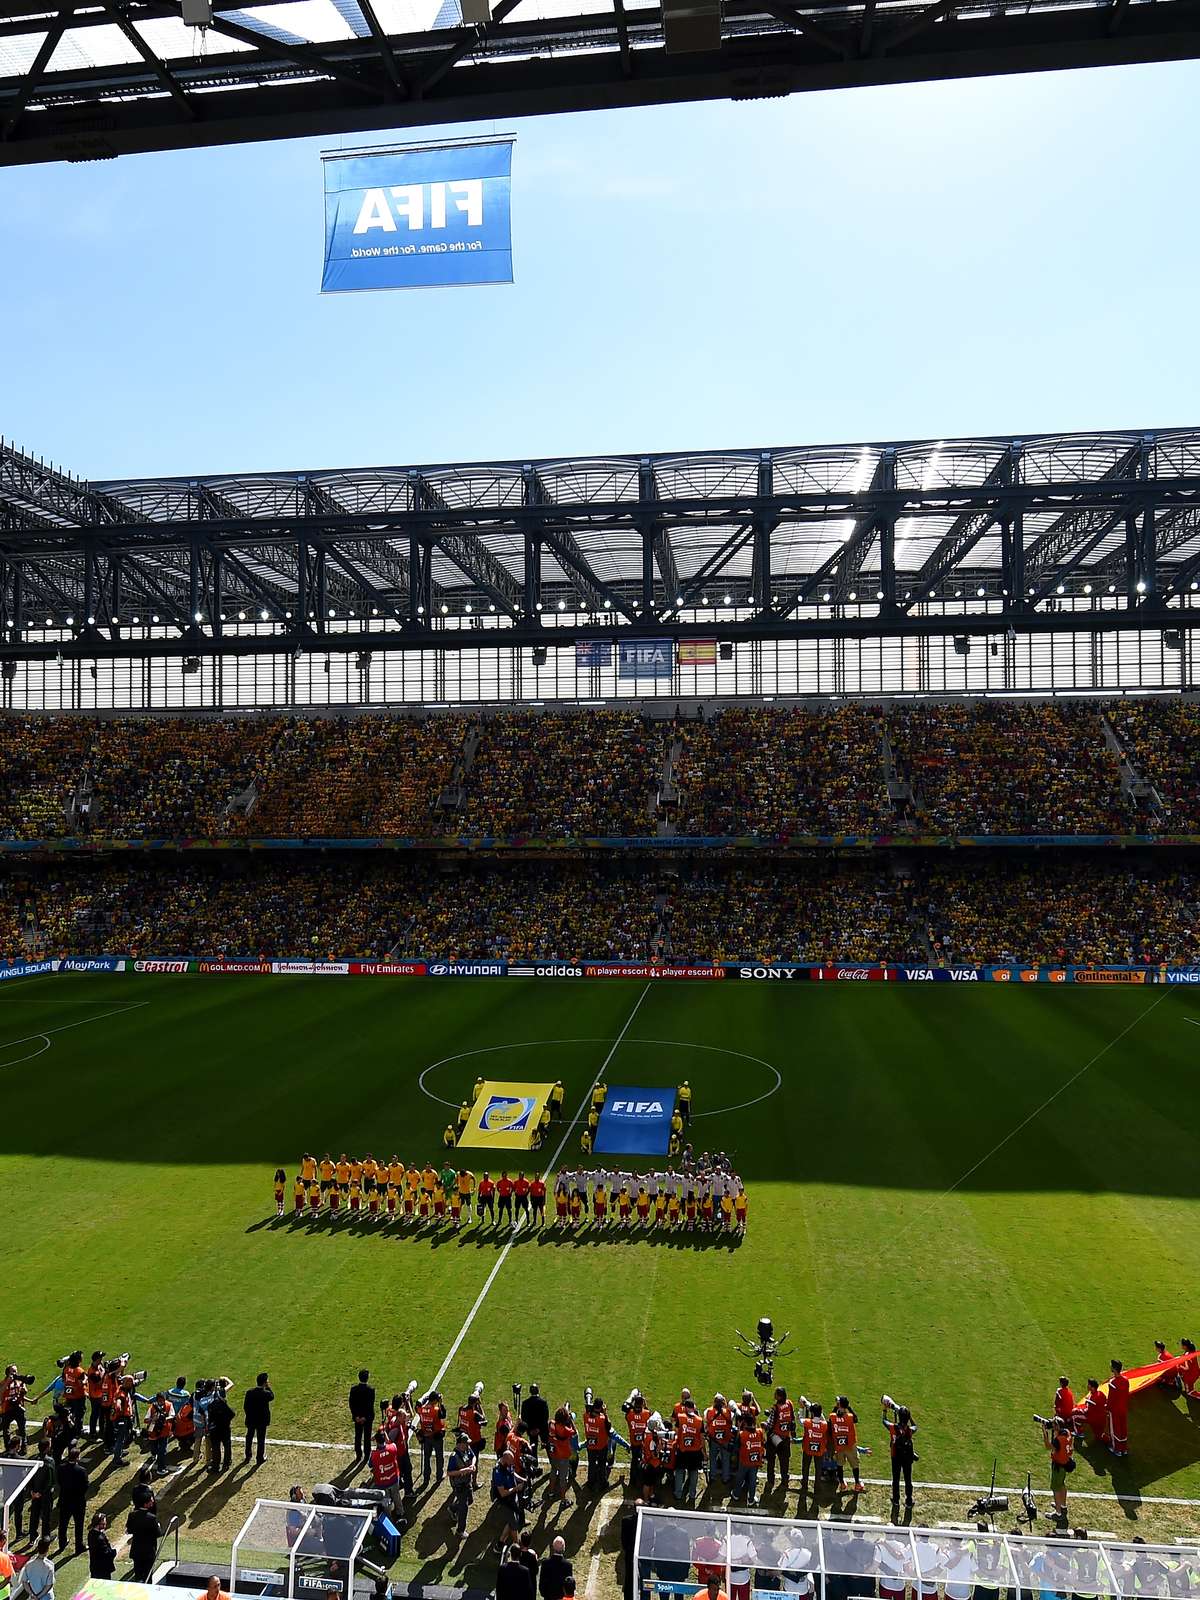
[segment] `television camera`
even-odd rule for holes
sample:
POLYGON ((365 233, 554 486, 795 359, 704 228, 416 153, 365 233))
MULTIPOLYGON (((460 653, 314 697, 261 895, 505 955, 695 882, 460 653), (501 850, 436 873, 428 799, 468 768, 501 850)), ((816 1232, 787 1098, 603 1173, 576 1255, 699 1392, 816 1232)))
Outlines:
POLYGON ((753 1360, 756 1381, 766 1385, 773 1381, 774 1360, 787 1353, 785 1347, 790 1335, 788 1331, 776 1339, 771 1318, 763 1316, 759 1319, 756 1329, 756 1338, 752 1340, 736 1328, 735 1333, 739 1343, 735 1348, 742 1354, 753 1360))

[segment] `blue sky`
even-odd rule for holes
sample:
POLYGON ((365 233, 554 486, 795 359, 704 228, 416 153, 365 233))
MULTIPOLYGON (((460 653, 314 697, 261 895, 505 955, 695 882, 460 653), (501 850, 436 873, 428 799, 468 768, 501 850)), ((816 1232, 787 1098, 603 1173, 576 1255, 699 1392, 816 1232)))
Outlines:
POLYGON ((1197 423, 1200 321, 1196 313, 1199 63, 1167 65, 513 122, 515 286, 321 297, 322 209, 319 151, 339 141, 301 141, 129 158, 98 165, 0 169, 0 433, 88 477, 232 471, 1197 423))

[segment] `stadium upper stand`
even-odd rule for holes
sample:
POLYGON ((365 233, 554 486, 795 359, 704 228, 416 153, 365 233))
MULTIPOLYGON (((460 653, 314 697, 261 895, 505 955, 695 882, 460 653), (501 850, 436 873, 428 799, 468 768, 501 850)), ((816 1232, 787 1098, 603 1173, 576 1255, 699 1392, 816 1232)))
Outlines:
POLYGON ((309 716, 251 715, 242 718, 11 716, 0 719, 0 838, 31 840, 80 834, 117 839, 400 837, 423 841, 458 835, 554 841, 653 836, 784 838, 835 834, 1096 835, 1200 832, 1200 709, 1191 701, 1162 698, 1111 703, 990 701, 727 707, 703 719, 645 719, 634 710, 595 709, 539 713, 309 716))

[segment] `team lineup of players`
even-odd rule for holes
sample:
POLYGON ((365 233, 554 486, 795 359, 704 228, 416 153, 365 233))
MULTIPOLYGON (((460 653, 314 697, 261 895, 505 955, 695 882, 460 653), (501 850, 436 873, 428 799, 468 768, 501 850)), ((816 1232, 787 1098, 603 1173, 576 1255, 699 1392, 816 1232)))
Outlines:
MULTIPOLYGON (((749 1201, 743 1184, 723 1154, 684 1169, 637 1174, 607 1169, 560 1170, 552 1178, 504 1170, 495 1179, 486 1170, 479 1177, 448 1162, 443 1167, 408 1165, 397 1157, 381 1162, 372 1157, 316 1158, 306 1152, 291 1183, 294 1215, 365 1216, 418 1223, 446 1223, 458 1229, 473 1216, 480 1225, 526 1222, 534 1226, 546 1226, 548 1206, 554 1209, 549 1225, 570 1228, 589 1224, 745 1233, 749 1201)), ((276 1214, 285 1216, 288 1179, 285 1168, 276 1168, 273 1181, 276 1214)))

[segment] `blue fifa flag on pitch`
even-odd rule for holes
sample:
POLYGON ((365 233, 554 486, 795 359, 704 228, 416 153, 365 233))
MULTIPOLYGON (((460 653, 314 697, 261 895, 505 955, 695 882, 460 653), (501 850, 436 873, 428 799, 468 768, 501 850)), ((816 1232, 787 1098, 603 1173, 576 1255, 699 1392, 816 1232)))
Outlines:
POLYGON ((618 675, 621 679, 643 677, 670 679, 673 675, 674 661, 674 647, 672 639, 643 639, 619 642, 619 654, 618 675))
POLYGON ((482 142, 324 155, 325 253, 322 292, 512 282, 510 210, 511 139, 482 142))
POLYGON ((670 1089, 623 1086, 611 1086, 608 1090, 600 1115, 593 1147, 597 1154, 667 1154, 669 1146, 671 1117, 675 1108, 675 1091, 670 1089))

